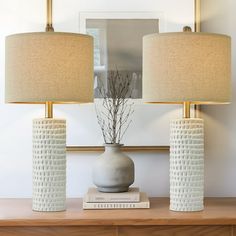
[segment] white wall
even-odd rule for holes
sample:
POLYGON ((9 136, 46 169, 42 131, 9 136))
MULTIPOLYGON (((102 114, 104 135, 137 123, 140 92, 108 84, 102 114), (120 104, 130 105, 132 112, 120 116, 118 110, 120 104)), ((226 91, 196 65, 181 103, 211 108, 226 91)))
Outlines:
MULTIPOLYGON (((32 119, 43 116, 44 110, 42 106, 28 105, 12 105, 4 104, 4 36, 15 33, 34 31, 44 31, 45 23, 45 7, 46 0, 0 0, 0 114, 0 197, 31 197, 31 126, 32 119)), ((183 25, 190 25, 193 21, 193 1, 185 0, 120 0, 54 0, 54 26, 57 31, 78 32, 78 11, 161 11, 165 13, 166 21, 166 28, 175 31, 181 31, 183 25)), ((129 155, 134 159, 136 168, 136 176, 135 185, 140 187, 144 191, 148 192, 149 196, 168 196, 169 192, 169 161, 168 154, 162 153, 133 153, 129 155)), ((80 196, 86 192, 88 186, 92 185, 91 174, 91 167, 98 153, 88 154, 68 153, 68 190, 67 192, 69 197, 80 196)), ((228 183, 230 175, 233 171, 232 167, 228 169, 228 164, 222 163, 221 166, 224 170, 222 176, 224 176, 222 183, 228 183)), ((222 186, 211 184, 207 190, 207 194, 218 194, 222 192, 222 186)), ((214 165, 216 160, 212 156, 207 159, 207 168, 211 174, 214 165)), ((211 183, 211 177, 217 174, 217 172, 207 176, 206 180, 207 184, 211 183)), ((224 190, 224 195, 229 195, 231 190, 229 185, 224 190)), ((57 106, 56 114, 61 114, 66 111, 57 106)), ((156 129, 157 135, 161 136, 167 134, 160 134, 156 129)))
POLYGON ((236 88, 236 30, 235 26, 236 18, 235 12, 236 6, 236 0, 202 0, 202 31, 208 32, 212 32, 230 35, 232 38, 232 90, 233 92, 232 101, 231 105, 208 106, 204 107, 203 109, 205 121, 206 145, 206 172, 205 176, 206 182, 206 191, 208 195, 221 196, 236 196, 236 133, 236 94, 235 96, 236 88))

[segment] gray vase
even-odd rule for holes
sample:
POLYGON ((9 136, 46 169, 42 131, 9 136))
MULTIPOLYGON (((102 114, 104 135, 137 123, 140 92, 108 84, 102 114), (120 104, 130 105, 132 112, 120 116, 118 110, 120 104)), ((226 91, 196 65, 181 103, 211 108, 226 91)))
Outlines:
POLYGON ((123 192, 128 191, 129 187, 134 181, 134 163, 131 158, 130 158, 121 151, 121 146, 123 145, 117 144, 105 144, 105 151, 96 161, 93 168, 93 183, 97 186, 99 191, 104 192, 123 192))

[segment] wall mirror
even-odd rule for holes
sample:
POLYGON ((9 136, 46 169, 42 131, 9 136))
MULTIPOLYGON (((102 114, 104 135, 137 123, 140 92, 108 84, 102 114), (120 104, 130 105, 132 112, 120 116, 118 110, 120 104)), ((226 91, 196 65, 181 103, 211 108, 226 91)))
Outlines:
MULTIPOLYGON (((99 99, 99 94, 97 91, 100 86, 107 83, 107 71, 118 69, 121 73, 128 74, 132 77, 132 85, 135 92, 132 98, 135 110, 132 118, 132 122, 122 141, 125 145, 124 149, 128 151, 145 151, 168 150, 169 146, 169 122, 171 118, 181 116, 181 106, 177 105, 155 105, 143 104, 141 99, 142 95, 142 39, 143 35, 160 32, 176 31, 177 30, 165 21, 165 12, 81 12, 79 15, 79 32, 91 34, 94 38, 94 69, 95 71, 94 76, 95 80, 94 87, 95 99, 99 99)), ((89 104, 85 105, 72 105, 80 107, 72 110, 69 106, 63 108, 63 116, 67 116, 68 130, 69 135, 67 139, 68 150, 73 151, 93 151, 102 150, 103 141, 101 132, 96 119, 94 104, 89 104)), ((191 28, 195 22, 191 22, 191 28)))

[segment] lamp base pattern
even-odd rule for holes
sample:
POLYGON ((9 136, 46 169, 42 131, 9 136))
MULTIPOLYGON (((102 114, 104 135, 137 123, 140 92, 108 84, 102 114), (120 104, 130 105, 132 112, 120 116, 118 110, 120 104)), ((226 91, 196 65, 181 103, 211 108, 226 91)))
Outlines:
POLYGON ((183 118, 183 119, 172 120, 170 127, 170 210, 177 211, 201 211, 204 207, 203 203, 204 189, 204 125, 202 119, 192 118, 187 119, 183 118))
POLYGON ((46 118, 44 119, 34 119, 33 122, 33 198, 32 209, 36 211, 62 211, 66 208, 65 204, 66 198, 66 121, 61 119, 54 119, 46 118))

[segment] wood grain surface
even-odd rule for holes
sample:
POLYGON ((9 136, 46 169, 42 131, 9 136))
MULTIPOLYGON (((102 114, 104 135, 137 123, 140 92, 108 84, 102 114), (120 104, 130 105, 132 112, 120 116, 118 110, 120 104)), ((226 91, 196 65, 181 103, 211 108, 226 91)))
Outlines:
POLYGON ((132 235, 139 236, 192 236, 231 236, 231 226, 123 226, 119 228, 118 235, 121 236, 128 236, 132 235))
POLYGON ((169 211, 169 198, 151 198, 151 209, 136 209, 114 210, 82 210, 82 199, 68 199, 67 204, 67 211, 61 212, 53 212, 49 213, 41 212, 33 212, 31 209, 31 199, 0 199, 0 226, 70 226, 101 225, 105 226, 122 225, 189 225, 236 225, 236 198, 209 198, 205 199, 205 210, 200 212, 185 213, 169 211))
POLYGON ((34 227, 30 226, 28 227, 24 226, 20 227, 0 227, 0 236, 40 236, 44 235, 49 236, 92 236, 90 235, 99 236, 148 236, 210 236, 232 236, 232 230, 231 226, 62 226, 64 227, 57 226, 39 227, 41 226, 34 227))
POLYGON ((29 226, 31 227, 22 226, 24 227, 0 227, 0 235, 3 236, 92 236, 90 235, 99 236, 115 236, 117 235, 117 231, 116 227, 105 226, 67 226, 57 227, 59 226, 39 227, 40 226, 35 227, 29 226))

